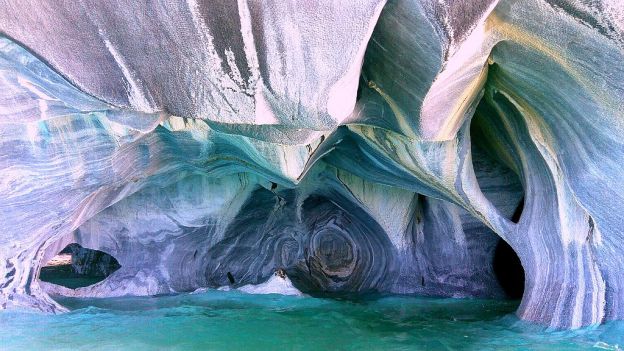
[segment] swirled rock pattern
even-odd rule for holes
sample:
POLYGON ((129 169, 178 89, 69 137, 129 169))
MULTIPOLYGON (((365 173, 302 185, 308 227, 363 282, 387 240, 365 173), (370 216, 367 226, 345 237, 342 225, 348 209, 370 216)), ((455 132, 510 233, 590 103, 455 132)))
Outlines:
POLYGON ((624 7, 619 0, 489 0, 467 1, 400 0, 332 1, 160 1, 128 4, 117 2, 2 0, 0 6, 0 205, 4 231, 0 236, 0 307, 26 306, 48 312, 65 311, 49 293, 83 296, 151 295, 225 286, 236 288, 267 282, 281 268, 296 288, 311 295, 373 292, 449 296, 504 297, 491 265, 495 248, 502 239, 514 249, 524 266, 526 286, 518 314, 521 318, 559 328, 572 328, 624 318, 624 171, 624 7), (68 244, 73 243, 112 254, 122 267, 97 285, 71 290, 38 281, 39 268, 68 244))

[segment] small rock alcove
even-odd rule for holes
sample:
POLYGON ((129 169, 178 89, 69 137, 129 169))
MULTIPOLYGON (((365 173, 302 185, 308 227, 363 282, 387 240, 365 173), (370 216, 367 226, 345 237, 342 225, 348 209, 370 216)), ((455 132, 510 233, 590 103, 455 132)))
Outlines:
POLYGON ((508 243, 501 239, 497 245, 494 253, 493 262, 493 270, 498 282, 509 299, 521 299, 524 293, 525 275, 520 259, 512 248, 508 243))
POLYGON ((42 281, 62 286, 73 289, 90 286, 102 281, 121 267, 118 261, 112 256, 104 252, 83 247, 78 244, 74 243, 68 245, 41 268, 39 279, 42 281))
MULTIPOLYGON (((518 156, 512 145, 511 139, 507 132, 497 121, 495 111, 482 99, 470 124, 471 149, 472 153, 473 167, 478 184, 485 197, 499 212, 502 216, 506 216, 514 223, 519 223, 524 207, 524 185, 521 179, 518 156)), ((499 239, 495 247, 491 263, 494 275, 507 298, 516 300, 523 297, 525 282, 525 272, 520 260, 513 248, 504 239, 499 239)))
MULTIPOLYGON (((493 260, 493 267, 496 278, 506 294, 511 299, 521 299, 524 293, 525 279, 525 273, 520 260, 516 253, 508 243, 501 239, 498 243, 495 250, 493 260)), ((512 222, 517 223, 520 219, 524 206, 524 198, 522 198, 517 206, 511 219, 512 222)))

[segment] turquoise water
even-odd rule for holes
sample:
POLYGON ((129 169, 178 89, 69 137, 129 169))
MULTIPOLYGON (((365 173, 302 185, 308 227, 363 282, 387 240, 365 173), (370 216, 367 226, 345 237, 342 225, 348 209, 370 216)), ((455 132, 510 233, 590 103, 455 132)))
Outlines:
POLYGON ((29 312, 7 311, 0 312, 0 350, 273 350, 585 350, 618 350, 618 345, 624 345, 624 323, 619 322, 577 331, 554 332, 519 321, 513 314, 518 302, 481 300, 433 299, 406 297, 363 298, 356 300, 339 300, 271 295, 248 295, 236 292, 209 291, 205 293, 155 297, 102 299, 63 299, 62 304, 71 308, 72 312, 60 315, 45 315, 29 312))

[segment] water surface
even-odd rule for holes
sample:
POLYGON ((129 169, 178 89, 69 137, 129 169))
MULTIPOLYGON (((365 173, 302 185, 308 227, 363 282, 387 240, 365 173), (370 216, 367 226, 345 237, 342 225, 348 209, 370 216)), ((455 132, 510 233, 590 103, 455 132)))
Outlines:
POLYGON ((204 293, 157 297, 90 299, 62 299, 60 303, 71 308, 72 312, 60 315, 45 315, 31 312, 9 311, 0 312, 0 350, 240 350, 506 350, 619 350, 618 345, 624 345, 624 323, 620 322, 574 331, 551 331, 519 321, 513 314, 518 302, 465 299, 437 299, 406 297, 373 297, 354 299, 329 299, 272 295, 249 295, 237 292, 208 291, 204 293))

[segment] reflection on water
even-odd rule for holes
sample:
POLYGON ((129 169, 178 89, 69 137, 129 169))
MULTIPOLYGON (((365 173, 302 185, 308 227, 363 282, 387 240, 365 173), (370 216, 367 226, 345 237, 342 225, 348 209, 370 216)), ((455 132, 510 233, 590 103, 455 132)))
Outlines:
POLYGON ((582 350, 619 350, 618 345, 624 345, 624 322, 616 322, 601 326, 574 331, 551 331, 519 321, 513 314, 518 302, 508 301, 437 299, 406 297, 380 297, 332 299, 270 295, 248 295, 236 292, 209 291, 204 293, 154 297, 102 299, 63 299, 58 301, 74 311, 60 315, 44 315, 30 312, 0 311, 0 349, 5 350, 156 350, 160 349, 243 350, 253 349, 298 350, 582 350))

